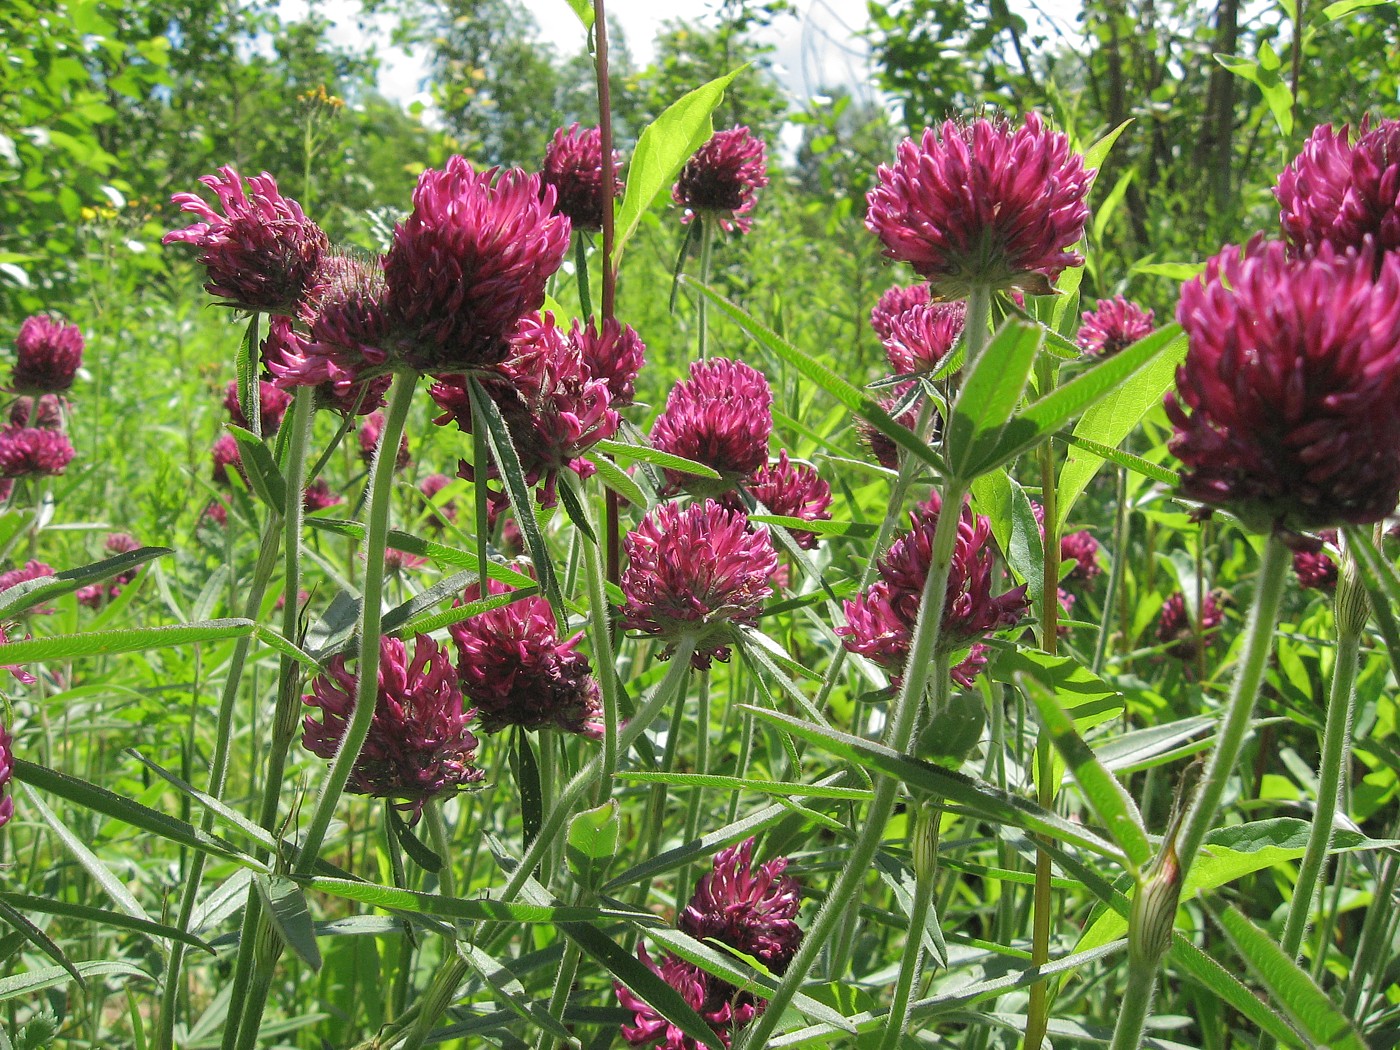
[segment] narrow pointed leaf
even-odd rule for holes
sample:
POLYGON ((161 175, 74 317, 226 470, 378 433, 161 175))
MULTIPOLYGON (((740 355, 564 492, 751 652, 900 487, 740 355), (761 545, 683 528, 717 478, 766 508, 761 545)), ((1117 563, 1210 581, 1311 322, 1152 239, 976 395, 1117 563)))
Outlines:
POLYGON ((0 898, 0 920, 7 924, 61 967, 81 985, 85 985, 84 978, 55 941, 42 929, 20 912, 7 898, 14 896, 7 894, 0 898))
POLYGON ((976 464, 1001 442, 1025 391, 1042 338, 1040 326, 1013 318, 1003 325, 969 371, 964 371, 961 388, 953 405, 944 440, 949 469, 954 476, 969 480, 986 471, 977 469, 976 464))
POLYGON ((319 972, 322 962, 306 900, 300 886, 285 876, 258 874, 253 881, 263 901, 265 910, 282 939, 302 961, 315 972, 319 972))
POLYGON ((147 628, 136 628, 12 641, 0 646, 0 665, 62 660, 86 656, 118 654, 241 637, 254 633, 257 626, 253 621, 240 618, 228 618, 197 623, 147 628))
POLYGON ((616 458, 641 462, 695 476, 711 479, 720 479, 719 473, 709 466, 644 445, 630 444, 609 439, 598 442, 595 447, 600 451, 616 458))
POLYGON ((174 940, 213 954, 213 947, 198 937, 168 925, 97 907, 60 901, 45 897, 6 892, 0 894, 0 906, 79 920, 168 940, 174 940))
POLYGON ((0 618, 11 618, 26 610, 87 585, 99 582, 136 568, 157 558, 174 553, 171 547, 142 547, 92 564, 21 582, 0 592, 0 618))
MULTIPOLYGON (((73 979, 69 971, 60 966, 52 966, 0 978, 0 1002, 21 996, 29 996, 73 979)), ((91 961, 76 963, 76 969, 82 978, 103 977, 125 977, 151 980, 150 974, 129 963, 114 961, 91 961)))

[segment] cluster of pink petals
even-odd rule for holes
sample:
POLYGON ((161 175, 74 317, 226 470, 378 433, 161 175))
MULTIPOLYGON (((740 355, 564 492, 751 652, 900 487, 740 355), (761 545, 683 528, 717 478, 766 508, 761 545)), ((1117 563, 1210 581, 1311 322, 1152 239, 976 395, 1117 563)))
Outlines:
POLYGON ((410 570, 421 568, 428 563, 428 558, 390 547, 385 549, 383 568, 386 576, 398 575, 410 570))
POLYGON ((1318 542, 1315 548, 1312 544, 1294 549, 1292 565, 1300 584, 1305 588, 1314 589, 1330 593, 1335 590, 1339 573, 1337 562, 1323 549, 1322 544, 1329 544, 1335 549, 1339 535, 1333 530, 1322 530, 1318 535, 1318 542))
MULTIPOLYGON (((117 599, 124 587, 136 577, 140 570, 139 566, 118 574, 110 581, 81 587, 74 593, 78 604, 91 608, 99 608, 105 601, 117 599)), ((109 557, 131 552, 139 548, 140 544, 128 533, 111 533, 104 542, 104 549, 109 557)))
POLYGON ((1099 543, 1087 529, 1062 535, 1060 549, 1062 561, 1072 561, 1076 563, 1067 579, 1086 583, 1101 574, 1102 570, 1098 562, 1099 543))
POLYGON ((217 485, 226 486, 232 483, 228 472, 230 467, 234 468, 247 484, 247 480, 241 461, 241 454, 237 441, 231 434, 224 432, 217 437, 211 449, 212 471, 212 479, 217 485))
POLYGON ((754 626, 764 601, 773 593, 769 580, 777 566, 777 557, 765 526, 751 526, 745 515, 708 500, 685 507, 671 501, 651 510, 623 541, 628 564, 619 583, 625 599, 621 626, 664 639, 669 643, 664 655, 670 656, 679 637, 690 633, 698 638, 691 665, 706 669, 714 658, 728 660, 731 624, 754 626))
MULTIPOLYGON (((607 318, 600 330, 592 316, 585 324, 574 318, 568 338, 577 348, 591 375, 607 382, 614 409, 632 404, 635 399, 635 383, 645 360, 645 345, 631 325, 623 325, 614 318, 607 318)), ((521 323, 522 328, 527 328, 535 322, 528 316, 521 323)))
POLYGON ((1274 192, 1279 203, 1283 233, 1295 247, 1314 248, 1326 243, 1337 249, 1361 248, 1368 237, 1377 252, 1392 252, 1400 248, 1400 120, 1384 120, 1374 127, 1363 121, 1353 145, 1347 125, 1335 130, 1327 123, 1316 128, 1298 157, 1282 172, 1274 192))
POLYGON ((327 481, 323 479, 317 479, 305 488, 303 494, 303 504, 305 512, 312 513, 338 505, 344 502, 343 497, 332 491, 327 481))
POLYGON ((719 357, 691 363, 689 378, 678 382, 671 390, 665 407, 653 424, 650 440, 656 449, 707 465, 722 475, 718 482, 667 469, 668 492, 684 487, 704 495, 728 491, 751 476, 768 461, 768 441, 772 431, 772 390, 764 374, 743 363, 719 357))
MULTIPOLYGON (((381 411, 376 411, 366 416, 357 431, 357 440, 360 458, 367 466, 371 464, 379 446, 385 423, 385 417, 381 411)), ((412 462, 406 434, 402 434, 395 458, 394 468, 397 473, 405 470, 412 462)))
POLYGON ((1106 357, 1116 354, 1154 331, 1154 312, 1144 308, 1120 295, 1114 298, 1097 301, 1095 310, 1083 312, 1077 339, 1078 346, 1089 356, 1106 357))
MULTIPOLYGON (((857 432, 879 464, 887 470, 897 471, 899 467, 899 446, 892 440, 864 419, 858 419, 856 425, 857 432)), ((917 399, 911 401, 909 396, 916 386, 912 380, 895 385, 892 397, 882 399, 878 404, 888 414, 892 414, 895 421, 912 432, 917 425, 919 412, 917 399), (895 416, 894 414, 901 405, 907 406, 895 416)), ((942 423, 936 413, 934 417, 935 427, 942 423)))
POLYGON ((48 394, 37 398, 26 396, 19 397, 13 402, 10 412, 10 425, 15 428, 23 428, 31 425, 39 429, 60 430, 64 429, 66 404, 58 395, 48 394))
MULTIPOLYGON (((560 640, 550 603, 538 594, 488 611, 448 627, 459 653, 458 674, 465 695, 475 705, 484 732, 493 733, 514 725, 528 730, 555 729, 601 739, 603 729, 599 688, 586 657, 577 651, 583 632, 560 640)), ((469 585, 460 604, 468 604, 482 597, 478 585, 469 585)), ((487 581, 490 595, 509 593, 513 589, 495 580, 487 581)))
POLYGON ((29 316, 22 324, 16 339, 17 358, 12 373, 11 386, 17 392, 28 394, 60 393, 70 389, 83 360, 84 338, 79 328, 46 315, 29 316))
POLYGON ((1185 466, 1181 491, 1189 498, 1233 511, 1252 528, 1309 531, 1344 523, 1362 524, 1380 520, 1394 509, 1400 492, 1400 316, 1400 254, 1384 255, 1375 277, 1370 251, 1342 254, 1325 244, 1307 257, 1293 259, 1284 243, 1253 241, 1245 250, 1231 246, 1209 262, 1203 275, 1184 286, 1176 316, 1189 336, 1189 350, 1165 403, 1175 431, 1169 447, 1185 466))
MULTIPOLYGON (((762 963, 771 973, 783 974, 799 948, 804 933, 795 921, 801 903, 799 882, 784 873, 788 860, 778 857, 754 869, 751 861, 755 842, 752 837, 715 855, 711 871, 702 877, 690 901, 678 917, 678 928, 696 940, 715 940, 762 963)), ((766 1002, 709 974, 667 952, 658 966, 640 946, 639 959, 678 992, 714 1029, 719 1046, 729 1047, 731 1035, 764 1009, 766 1002)), ((634 1013, 633 1023, 622 1025, 623 1035, 632 1046, 655 1044, 665 1050, 698 1050, 695 1043, 621 983, 615 987, 622 1006, 634 1013)))
POLYGON ((754 136, 747 127, 740 126, 716 133, 696 151, 683 168, 673 190, 673 200, 686 209, 681 221, 688 223, 696 216, 717 221, 723 230, 747 233, 750 228, 755 189, 767 186, 766 151, 762 140, 754 136))
MULTIPOLYGON (((32 684, 36 682, 37 678, 23 669, 21 665, 0 665, 0 670, 9 671, 21 684, 32 684)), ((4 752, 3 764, 8 767, 12 761, 11 741, 3 726, 0 726, 0 733, 5 733, 4 740, 0 742, 4 752)), ((0 646, 6 645, 10 641, 3 627, 0 627, 0 646)), ((1 789, 4 782, 0 782, 1 789)))
POLYGON ((1160 612, 1157 628, 1158 642, 1166 645, 1166 652, 1185 663, 1194 660, 1198 654, 1203 635, 1207 647, 1213 639, 1213 632, 1223 621, 1223 613, 1213 595, 1208 592, 1204 594, 1200 617, 1200 636, 1197 632, 1197 625, 1191 622, 1183 594, 1177 591, 1167 599, 1160 612))
MULTIPOLYGON (((928 501, 911 512, 911 530, 898 537, 878 562, 879 579, 855 598, 844 603, 848 624, 835 629, 848 650, 870 658, 898 675, 904 670, 931 561, 931 546, 942 504, 936 491, 928 501)), ((945 654, 973 646, 971 656, 954 671, 954 679, 967 686, 985 661, 976 645, 989 633, 1017 624, 1028 607, 1025 585, 996 596, 991 594, 994 577, 994 547, 989 519, 962 505, 942 620, 939 647, 945 654)))
POLYGON ((889 334, 882 340, 888 361, 895 375, 935 371, 954 347, 962 333, 966 314, 965 302, 949 302, 929 302, 913 306, 889 319, 887 326, 889 334))
MULTIPOLYGON (((276 433, 291 403, 291 395, 273 383, 265 380, 259 380, 259 408, 262 433, 269 436, 276 433)), ((232 379, 227 385, 223 404, 230 416, 230 421, 235 425, 248 430, 250 422, 244 413, 239 398, 238 382, 232 379)))
POLYGON ((878 236, 888 257, 911 264, 944 298, 964 298, 971 288, 1021 288, 1034 294, 1046 294, 1061 271, 1084 261, 1071 247, 1082 238, 1089 213, 1086 198, 1094 173, 1084 168, 1082 158, 1071 152, 1068 137, 1044 126, 1037 114, 1029 114, 1021 128, 981 118, 967 125, 947 120, 939 130, 925 129, 919 140, 907 139, 898 146, 894 165, 879 167, 876 186, 868 194, 867 227, 878 236))
POLYGON ((245 180, 230 165, 198 180, 214 191, 224 214, 220 214, 195 193, 177 193, 171 200, 203 221, 166 234, 162 243, 188 242, 201 250, 199 260, 207 269, 206 290, 229 305, 248 310, 285 315, 294 314, 319 269, 330 244, 324 232, 305 215, 297 202, 280 194, 273 176, 265 173, 245 180))
MULTIPOLYGON (((314 292, 308 308, 313 335, 305 336, 297 332, 290 318, 274 317, 262 346, 263 363, 275 384, 286 391, 304 385, 316 388, 316 406, 346 414, 368 414, 383 406, 385 393, 392 379, 390 374, 363 375, 386 357, 382 352, 363 347, 346 350, 338 343, 317 341, 314 334, 321 312, 316 310, 316 303, 347 305, 349 301, 343 298, 320 299, 314 292)), ((344 283, 334 286, 344 292, 344 283)), ((334 316, 329 309, 325 316, 334 316)), ((322 290, 333 286, 322 285, 322 290)))
POLYGON ((0 479, 15 479, 30 476, 53 476, 62 474, 75 455, 75 451, 67 435, 61 430, 36 427, 9 427, 0 428, 0 479))
MULTIPOLYGON (((446 474, 434 473, 422 479, 419 485, 419 490, 425 499, 432 503, 437 495, 454 480, 446 474)), ((455 524, 457 517, 457 509, 455 501, 449 500, 436 506, 428 524, 440 527, 443 521, 455 524)))
POLYGON ((911 309, 930 303, 929 285, 922 283, 910 286, 893 286, 884 292, 870 313, 871 326, 883 344, 891 337, 894 320, 911 309))
MULTIPOLYGON (((558 128, 546 148, 541 173, 541 184, 554 189, 556 196, 554 211, 570 218, 574 230, 599 231, 603 224, 603 158, 600 128, 582 128, 576 121, 568 129, 558 128)), ((615 173, 620 165, 620 157, 615 149, 612 158, 612 168, 615 173)), ((615 196, 621 196, 622 184, 614 177, 613 191, 615 196)))
MULTIPOLYGON (((381 637, 376 707, 369 734, 352 770, 347 787, 353 793, 397 799, 416 821, 427 800, 482 779, 484 773, 474 765, 478 740, 467 726, 475 712, 466 709, 449 650, 426 635, 417 635, 411 659, 402 639, 381 637)), ((333 657, 326 671, 315 679, 303 702, 315 711, 303 719, 303 747, 325 759, 333 758, 343 739, 354 704, 357 675, 347 668, 344 654, 333 657)))
MULTIPOLYGON (((811 521, 829 520, 832 497, 830 486, 811 465, 790 462, 787 452, 782 450, 776 463, 765 464, 754 473, 747 486, 748 492, 763 508, 762 513, 811 521)), ((813 549, 818 545, 819 534, 806 530, 792 530, 792 539, 803 549, 813 549)), ((743 505, 737 493, 731 492, 720 496, 720 502, 731 509, 744 510, 743 505)))
POLYGON ((546 281, 561 265, 569 245, 570 219, 554 214, 554 191, 535 176, 513 169, 497 176, 494 169, 477 173, 463 157, 453 155, 442 169, 429 169, 419 177, 409 218, 397 226, 384 264, 386 317, 404 361, 421 371, 435 374, 460 373, 501 362, 510 354, 509 338, 519 319, 544 305, 546 281))

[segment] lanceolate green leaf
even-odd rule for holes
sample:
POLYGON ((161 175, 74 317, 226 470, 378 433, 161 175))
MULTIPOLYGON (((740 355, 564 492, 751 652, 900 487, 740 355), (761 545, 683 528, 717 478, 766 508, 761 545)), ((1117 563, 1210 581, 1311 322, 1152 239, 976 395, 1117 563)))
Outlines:
MULTIPOLYGON (((407 553, 423 556, 446 565, 475 570, 478 563, 475 553, 423 539, 395 530, 389 530, 387 547, 407 553)), ((364 533, 364 524, 355 521, 314 517, 308 517, 305 522, 312 528, 362 540, 364 533)), ((493 560, 487 567, 489 577, 519 588, 536 586, 536 580, 493 560)))
POLYGON ((307 903, 300 887, 290 879, 279 875, 272 876, 257 874, 254 881, 266 911, 283 940, 303 962, 316 972, 320 970, 322 961, 307 903))
POLYGON ((626 175, 624 196, 616 217, 613 265, 619 264, 626 245, 637 229, 643 216, 662 192, 670 188, 686 161, 713 134, 711 118, 727 87, 742 71, 742 67, 690 92, 674 103, 644 129, 633 152, 626 175))
POLYGON ((0 894, 0 904, 16 909, 84 921, 165 939, 178 941, 212 954, 214 950, 209 944, 198 937, 167 925, 118 912, 81 904, 75 904, 43 897, 8 892, 0 894))
POLYGON ((710 466, 646 446, 606 439, 596 443, 596 449, 616 458, 641 462, 695 476, 711 479, 719 479, 721 475, 710 466))
POLYGON ((242 618, 226 618, 196 623, 147 628, 138 628, 34 639, 16 640, 0 646, 0 665, 65 660, 77 657, 117 654, 235 638, 255 633, 259 625, 242 618))
POLYGON ((568 0, 569 6, 582 23, 585 30, 591 30, 594 24, 594 12, 592 3, 588 0, 568 0))
POLYGON ((1136 455, 1062 431, 1056 437, 1071 447, 1084 450, 1092 456, 1118 465, 1165 485, 1175 487, 1180 483, 1180 475, 1175 472, 1136 455))
POLYGON ((258 421, 260 429, 261 408, 260 389, 258 374, 260 326, 261 315, 255 311, 250 317, 236 355, 235 367, 239 405, 245 419, 251 421, 258 421))
POLYGON ((6 895, 0 898, 0 921, 8 925, 65 970, 77 981, 85 983, 81 973, 76 969, 56 942, 44 931, 12 905, 6 895))
POLYGON ((969 481, 998 464, 978 470, 977 463, 987 458, 989 451, 1004 439, 1004 430, 1014 423, 1012 417, 1024 393, 1042 339, 1040 326, 1012 317, 1004 324, 977 360, 970 372, 964 372, 961 388, 945 430, 945 448, 949 470, 954 476, 969 481))
POLYGON ((95 583, 132 570, 159 557, 174 553, 173 549, 166 547, 142 547, 99 562, 22 582, 0 593, 0 618, 13 617, 26 610, 87 585, 95 583))
POLYGON ((1285 1018, 1244 985, 1231 973, 1178 933, 1174 938, 1169 957, 1171 962, 1277 1040, 1284 1046, 1301 1050, 1307 1045, 1289 1025, 1285 1018))
POLYGON ((247 430, 230 424, 228 430, 238 444, 244 469, 252 488, 268 507, 279 512, 285 507, 285 496, 286 484, 265 441, 247 430))
MULTIPOLYGON (((73 976, 62 966, 53 966, 28 971, 0 979, 0 1002, 21 996, 28 996, 71 980, 73 976)), ((125 962, 92 961, 76 963, 76 968, 82 978, 101 977, 125 977, 151 980, 150 975, 133 965, 125 962)))
POLYGON ((500 920, 534 924, 593 923, 623 919, 649 924, 656 920, 648 913, 571 906, 561 907, 507 902, 482 898, 459 898, 343 879, 315 877, 305 880, 304 886, 311 890, 385 909, 445 916, 465 920, 500 920))

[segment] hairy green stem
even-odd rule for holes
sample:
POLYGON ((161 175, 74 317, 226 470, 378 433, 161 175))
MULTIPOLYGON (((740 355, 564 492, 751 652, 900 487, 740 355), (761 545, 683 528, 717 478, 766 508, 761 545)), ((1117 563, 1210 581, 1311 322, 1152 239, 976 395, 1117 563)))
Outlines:
MULTIPOLYGON (((588 629, 603 703, 604 729, 595 803, 599 806, 611 797, 619 753, 618 738, 620 717, 617 679, 610 622, 611 610, 607 597, 603 563, 597 543, 586 536, 579 536, 585 560, 585 579, 589 604, 588 629)), ((588 527, 593 528, 589 503, 584 497, 581 486, 570 472, 561 478, 561 484, 573 485, 579 498, 577 502, 589 516, 588 527)))
MULTIPOLYGON (((1126 557, 1128 538, 1128 519, 1126 475, 1126 468, 1119 467, 1117 473, 1112 561, 1102 608, 1102 621, 1096 642, 1091 670, 1096 674, 1101 674, 1105 662, 1108 642, 1114 627, 1115 602, 1123 580, 1123 567, 1126 557)), ((1129 627, 1126 623, 1119 623, 1118 629, 1124 631, 1129 627)))
MULTIPOLYGON (((709 287, 711 274, 713 245, 713 237, 712 228, 716 220, 709 214, 695 218, 701 225, 700 281, 703 286, 709 287)), ((708 353, 708 328, 707 297, 701 295, 698 300, 697 311, 698 355, 700 360, 706 360, 708 353)))
POLYGON ((1157 962, 1135 961, 1129 966, 1127 987, 1123 995, 1114 1004, 1118 1017, 1110 1050, 1138 1050, 1155 995, 1158 967, 1157 962))

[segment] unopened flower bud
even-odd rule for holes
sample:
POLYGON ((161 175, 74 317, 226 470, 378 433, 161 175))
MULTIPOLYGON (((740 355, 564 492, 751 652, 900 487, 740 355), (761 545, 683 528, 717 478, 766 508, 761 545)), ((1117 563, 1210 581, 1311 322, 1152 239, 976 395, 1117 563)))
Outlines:
POLYGON ((1169 843, 1140 884, 1131 904, 1129 919, 1129 950, 1133 963, 1153 964, 1164 955, 1170 946, 1182 885, 1182 875, 1174 844, 1169 843))
POLYGON ((940 825, 940 814, 937 807, 932 801, 926 800, 920 806, 916 815, 911 845, 914 870, 916 878, 922 882, 930 880, 936 875, 940 825))
POLYGON ((1357 636, 1364 630, 1369 614, 1368 596, 1360 575, 1360 571, 1353 552, 1348 548, 1345 552, 1335 594, 1335 614, 1337 629, 1341 633, 1357 636))

